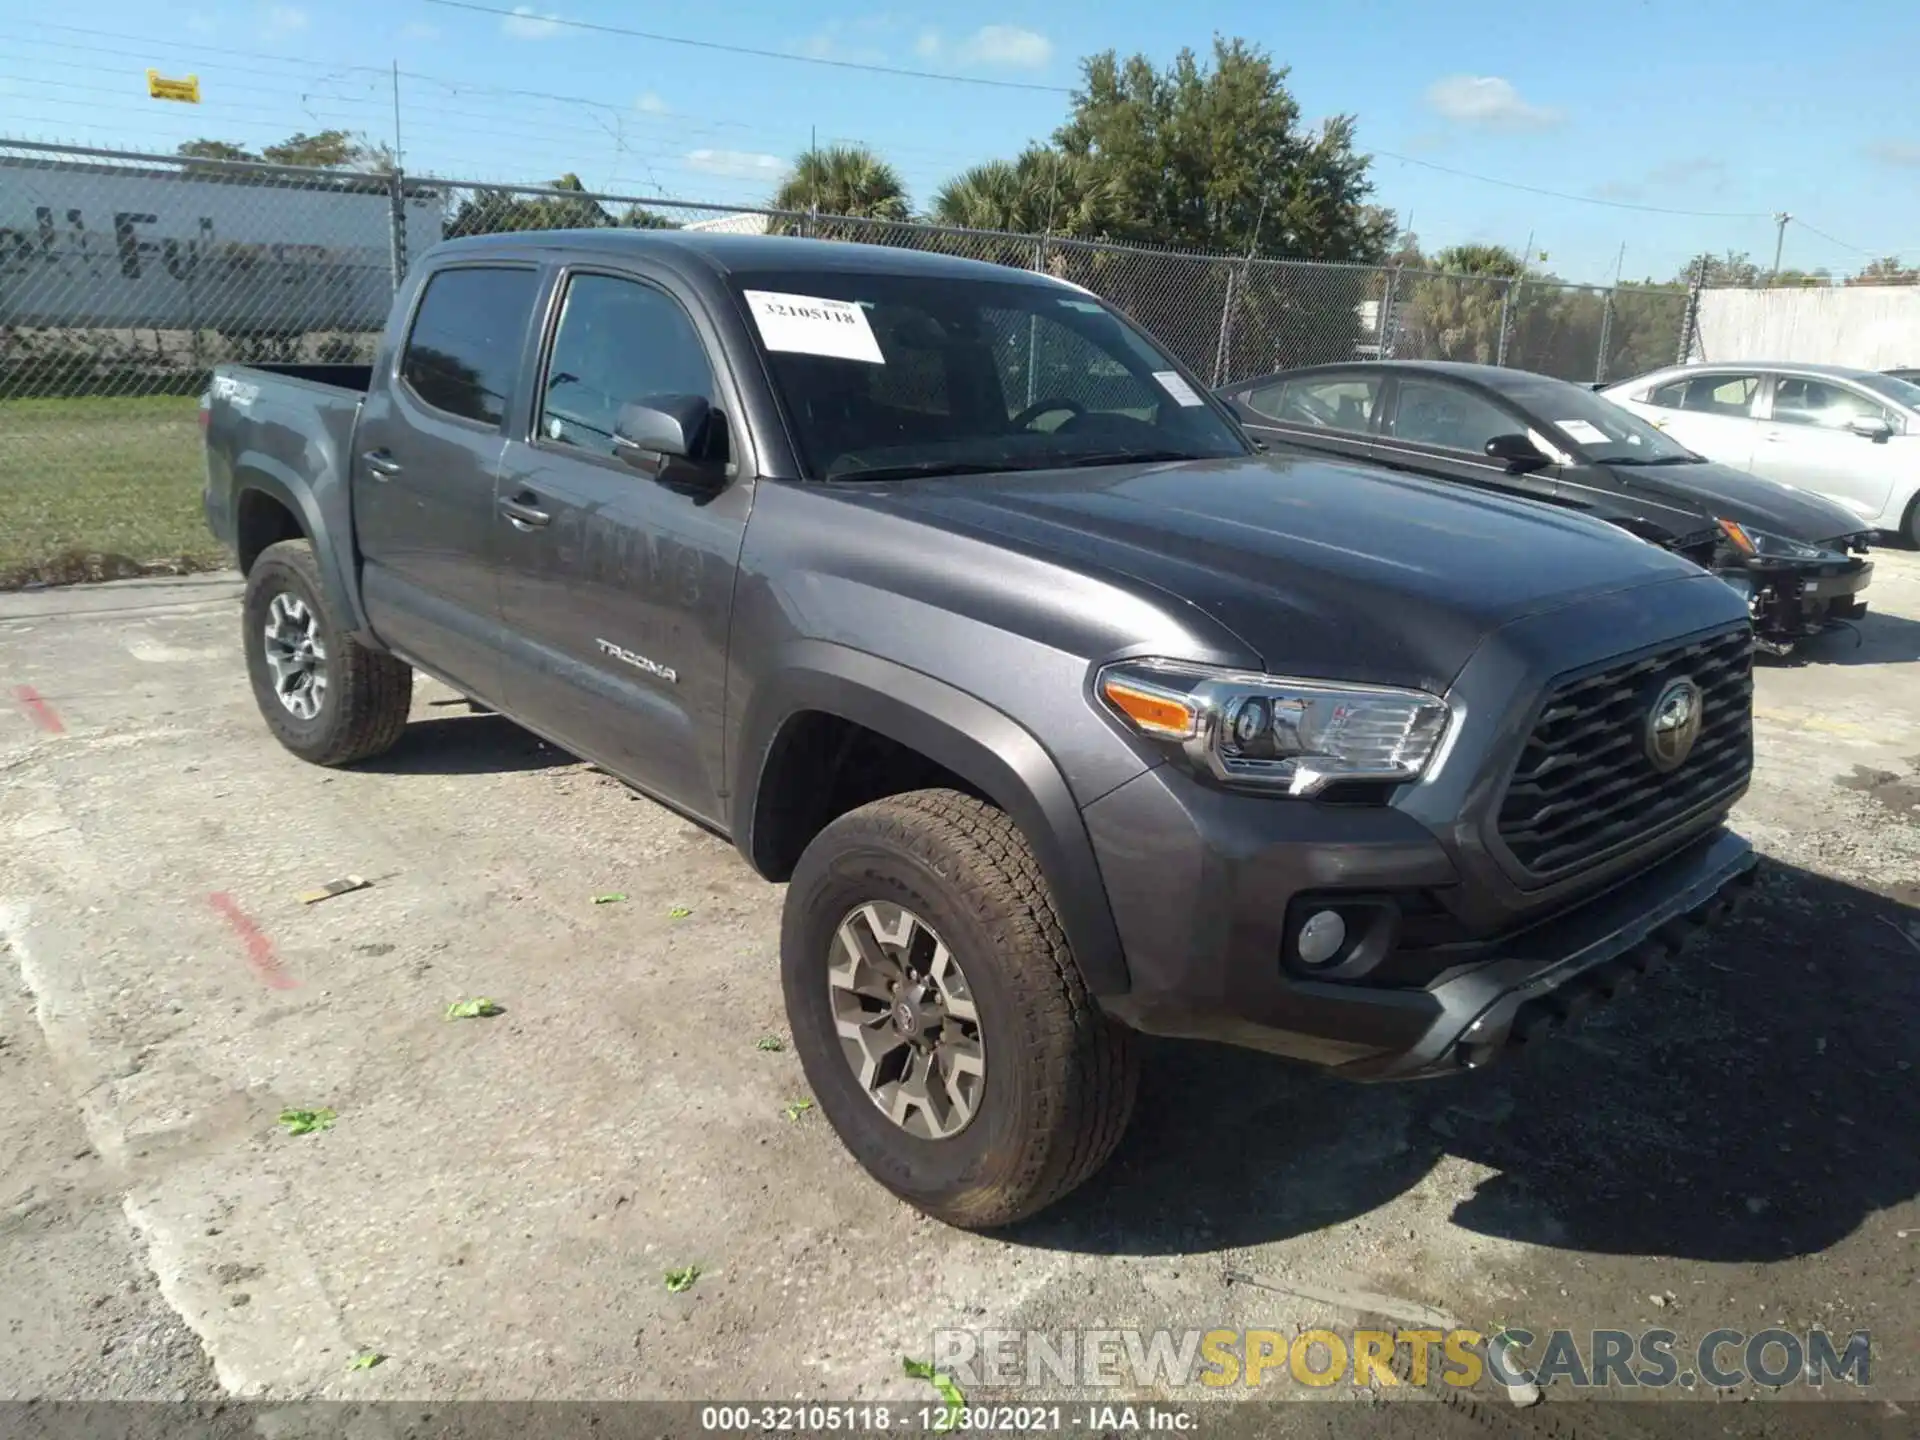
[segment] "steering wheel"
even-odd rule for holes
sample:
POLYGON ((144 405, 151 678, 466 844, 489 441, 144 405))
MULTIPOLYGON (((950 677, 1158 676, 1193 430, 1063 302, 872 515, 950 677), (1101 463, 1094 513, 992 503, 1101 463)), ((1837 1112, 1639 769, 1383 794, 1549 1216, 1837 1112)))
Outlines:
POLYGON ((1067 411, 1072 419, 1084 416, 1087 412, 1085 406, 1069 398, 1060 397, 1043 399, 1027 406, 1011 418, 1010 423, 1019 428, 1028 428, 1032 421, 1043 415, 1057 411, 1067 411))

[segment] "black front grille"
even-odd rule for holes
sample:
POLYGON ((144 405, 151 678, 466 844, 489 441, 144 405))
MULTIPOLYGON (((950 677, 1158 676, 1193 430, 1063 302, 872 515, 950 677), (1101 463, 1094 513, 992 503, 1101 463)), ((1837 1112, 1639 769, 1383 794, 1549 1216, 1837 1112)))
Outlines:
POLYGON ((1556 876, 1653 837, 1741 788, 1751 771, 1751 631, 1745 626, 1565 679, 1550 690, 1509 783, 1499 812, 1498 833, 1513 858, 1536 879, 1556 876), (1703 693, 1702 729, 1691 751, 1678 767, 1662 774, 1645 753, 1652 703, 1667 684, 1681 677, 1691 678, 1703 693))

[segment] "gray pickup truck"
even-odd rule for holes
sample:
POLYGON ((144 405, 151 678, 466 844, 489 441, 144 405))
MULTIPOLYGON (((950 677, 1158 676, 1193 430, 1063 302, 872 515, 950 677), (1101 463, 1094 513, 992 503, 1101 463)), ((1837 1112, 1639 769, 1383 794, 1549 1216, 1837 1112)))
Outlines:
POLYGON ((316 764, 350 765, 397 742, 417 668, 731 840, 761 876, 787 883, 779 962, 795 1046, 823 1112, 864 1167, 910 1203, 961 1227, 1000 1226, 1041 1209, 1094 1174, 1121 1137, 1137 1088, 1135 1032, 1222 1039, 1369 1081, 1475 1068, 1617 994, 1732 903, 1756 861, 1725 822, 1751 773, 1751 633, 1740 597, 1709 573, 1596 520, 1335 459, 1265 456, 1183 366, 1092 294, 1052 278, 933 255, 772 237, 597 231, 477 237, 441 244, 413 268, 371 368, 221 367, 206 398, 208 520, 246 574, 243 645, 262 716, 284 746, 316 764))

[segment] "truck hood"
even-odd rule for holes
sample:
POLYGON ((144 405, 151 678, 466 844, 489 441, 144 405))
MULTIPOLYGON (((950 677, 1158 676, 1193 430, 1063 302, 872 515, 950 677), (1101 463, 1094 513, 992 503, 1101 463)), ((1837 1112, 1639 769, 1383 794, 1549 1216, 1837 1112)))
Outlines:
POLYGON ((1627 491, 1701 510, 1711 518, 1728 518, 1744 526, 1805 542, 1824 542, 1862 530, 1860 519, 1840 505, 1813 492, 1710 461, 1702 463, 1668 466, 1609 466, 1609 471, 1627 491))
POLYGON ((1230 631, 1273 672, 1444 690, 1486 635, 1513 620, 1617 591, 1699 579, 1727 593, 1729 619, 1745 613, 1731 593, 1691 564, 1598 520, 1407 475, 1310 456, 1269 456, 833 487, 841 498, 1088 571, 1122 575, 1197 607, 1230 631))

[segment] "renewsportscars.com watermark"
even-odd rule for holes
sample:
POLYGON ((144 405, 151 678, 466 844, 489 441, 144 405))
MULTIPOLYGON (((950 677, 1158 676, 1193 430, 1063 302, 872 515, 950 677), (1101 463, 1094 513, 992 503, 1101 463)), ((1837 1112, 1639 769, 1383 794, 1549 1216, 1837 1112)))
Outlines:
POLYGON ((1532 1332, 1512 1325, 1491 1335, 1468 1329, 1310 1329, 1295 1333, 1259 1329, 1165 1330, 939 1330, 933 1333, 933 1368, 961 1385, 1046 1393, 1062 1388, 1194 1387, 1201 1393, 1269 1385, 1382 1387, 1442 1385, 1465 1390, 1481 1385, 1637 1389, 1806 1385, 1820 1387, 1832 1380, 1866 1388, 1871 1382, 1871 1332, 1855 1331, 1842 1338, 1822 1329, 1711 1330, 1690 1344, 1670 1329, 1532 1332))

